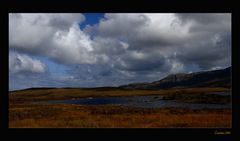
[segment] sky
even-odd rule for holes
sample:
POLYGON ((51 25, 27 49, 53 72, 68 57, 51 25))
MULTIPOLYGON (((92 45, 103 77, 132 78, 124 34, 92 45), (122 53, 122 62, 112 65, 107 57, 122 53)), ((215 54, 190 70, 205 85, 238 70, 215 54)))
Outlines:
POLYGON ((231 65, 231 14, 227 13, 9 13, 9 90, 15 90, 36 87, 91 87, 116 86, 138 82, 149 82, 159 80, 168 75, 174 73, 188 73, 205 70, 212 70, 225 68, 231 65))

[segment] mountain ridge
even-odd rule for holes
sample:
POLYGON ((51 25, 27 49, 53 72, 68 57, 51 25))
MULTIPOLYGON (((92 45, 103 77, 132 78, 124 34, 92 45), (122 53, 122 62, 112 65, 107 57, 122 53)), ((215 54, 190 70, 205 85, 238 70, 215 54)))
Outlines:
POLYGON ((230 80, 231 72, 231 66, 224 69, 214 70, 208 71, 204 71, 189 73, 184 73, 170 74, 162 79, 157 81, 140 83, 134 83, 120 86, 121 88, 128 89, 160 89, 175 88, 198 87, 202 87, 206 86, 211 87, 230 87, 231 85, 231 78, 230 80))
POLYGON ((207 71, 203 71, 190 73, 182 73, 170 74, 165 77, 162 79, 156 81, 150 82, 143 82, 131 83, 126 85, 116 86, 95 87, 91 88, 92 87, 37 87, 22 89, 9 91, 11 92, 28 90, 47 89, 93 89, 100 90, 119 89, 119 88, 128 90, 129 89, 160 89, 177 88, 181 88, 202 87, 225 87, 230 88, 231 86, 231 71, 232 67, 231 66, 224 69, 207 71))

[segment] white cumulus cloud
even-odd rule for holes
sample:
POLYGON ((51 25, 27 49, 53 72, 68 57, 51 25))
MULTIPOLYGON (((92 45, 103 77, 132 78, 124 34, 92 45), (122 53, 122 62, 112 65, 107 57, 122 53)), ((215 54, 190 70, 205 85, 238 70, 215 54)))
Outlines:
POLYGON ((25 72, 38 73, 42 73, 46 71, 46 68, 45 63, 44 65, 41 61, 34 59, 33 59, 30 57, 29 56, 17 53, 10 53, 9 58, 9 72, 12 73, 20 73, 25 72))

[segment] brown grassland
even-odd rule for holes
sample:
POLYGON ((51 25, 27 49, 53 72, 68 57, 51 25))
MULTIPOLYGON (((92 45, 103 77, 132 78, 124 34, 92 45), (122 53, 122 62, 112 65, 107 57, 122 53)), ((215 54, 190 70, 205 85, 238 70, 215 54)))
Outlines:
POLYGON ((44 101, 51 100, 74 99, 86 97, 113 96, 122 96, 145 95, 167 95, 179 93, 179 92, 191 95, 225 91, 230 90, 226 88, 200 88, 182 89, 160 90, 133 90, 111 89, 105 88, 107 89, 45 89, 27 90, 11 92, 9 95, 9 127, 12 128, 24 128, 22 127, 33 128, 43 127, 50 128, 116 128, 159 128, 194 127, 231 127, 231 123, 232 113, 231 109, 198 109, 168 108, 149 109, 128 107, 113 105, 102 105, 92 106, 68 104, 32 104, 32 102, 44 101))

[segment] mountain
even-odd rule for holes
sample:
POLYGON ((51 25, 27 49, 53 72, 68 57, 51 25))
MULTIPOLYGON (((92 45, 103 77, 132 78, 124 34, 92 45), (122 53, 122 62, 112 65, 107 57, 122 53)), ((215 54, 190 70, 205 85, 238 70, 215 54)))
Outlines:
POLYGON ((171 74, 164 78, 158 81, 156 81, 149 83, 135 83, 127 85, 120 86, 121 88, 130 89, 160 89, 175 88, 198 87, 230 87, 231 85, 231 67, 226 68, 220 70, 204 71, 186 74, 186 73, 171 74))

